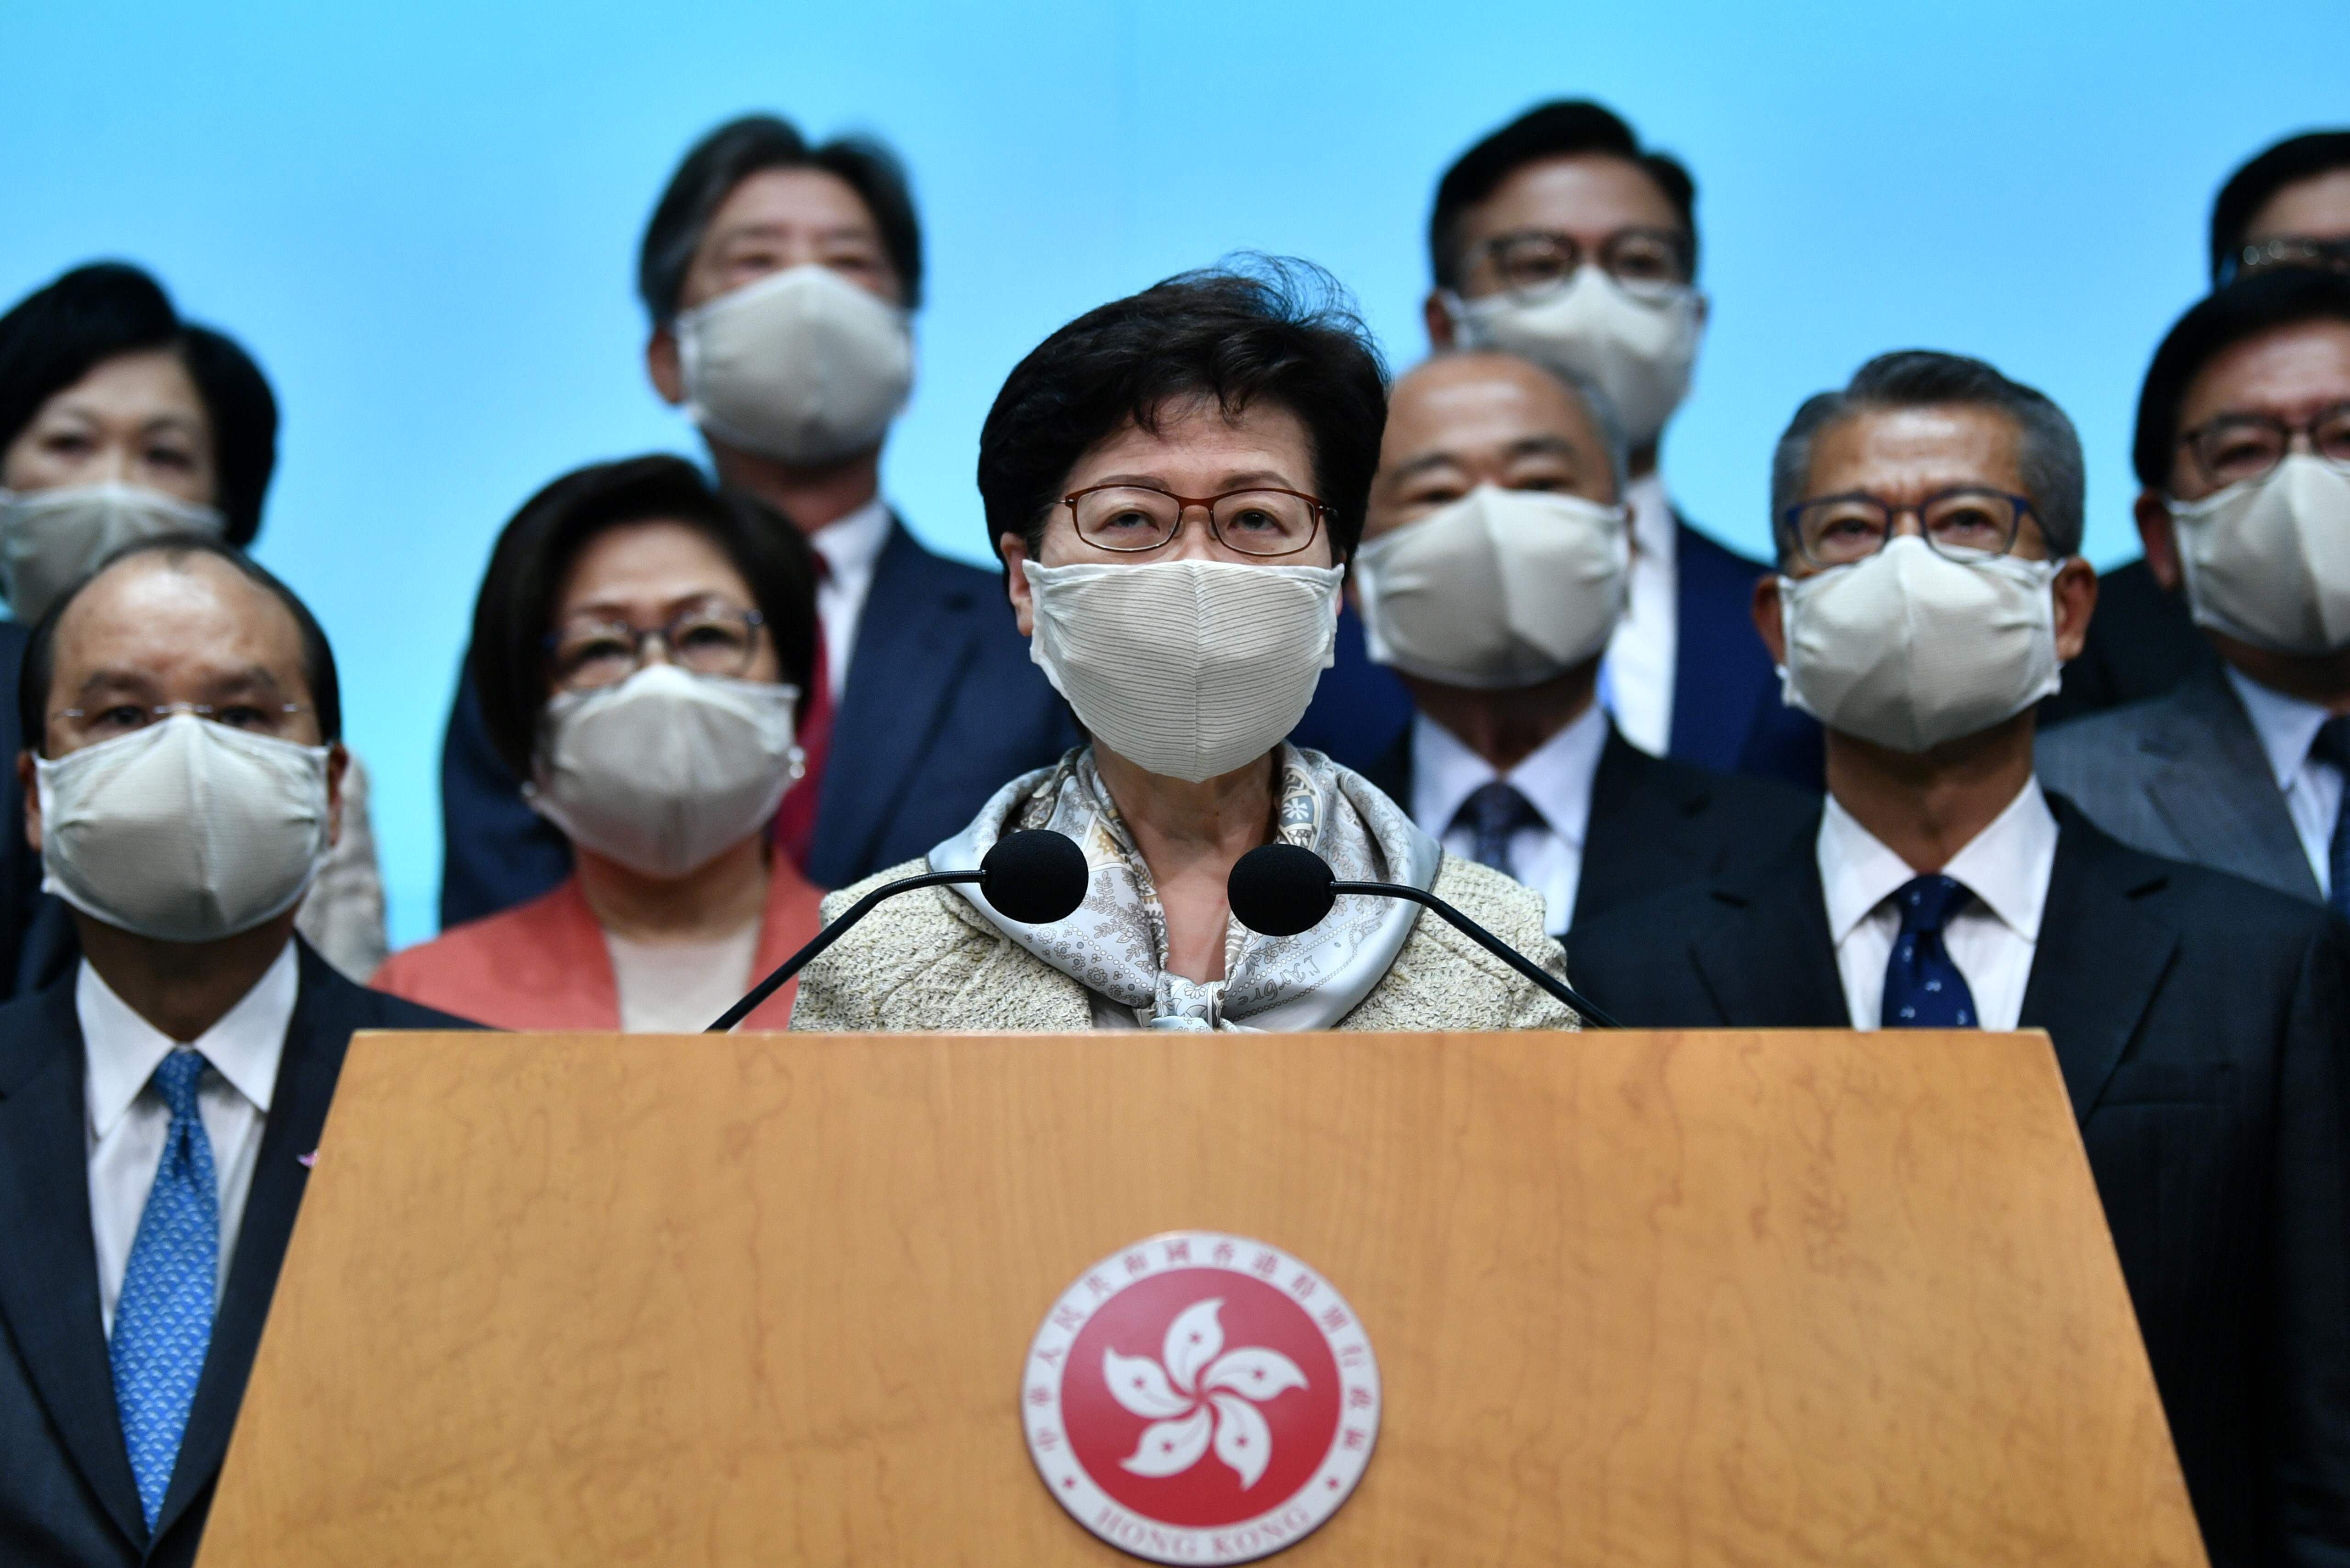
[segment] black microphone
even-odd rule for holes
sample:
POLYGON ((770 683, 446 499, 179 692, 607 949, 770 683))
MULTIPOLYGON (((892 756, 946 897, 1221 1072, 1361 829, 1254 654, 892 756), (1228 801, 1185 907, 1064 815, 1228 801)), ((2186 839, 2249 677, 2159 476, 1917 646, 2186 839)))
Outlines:
POLYGON ((885 899, 918 888, 960 883, 976 883, 989 904, 1007 918, 1024 924, 1044 924, 1066 919, 1085 900, 1090 877, 1083 850, 1067 836, 1049 830, 1023 830, 1005 835, 987 852, 977 870, 928 873, 894 881, 872 891, 836 919, 706 1029, 708 1033, 728 1033, 885 899))
POLYGON ((1228 880, 1228 901, 1232 916, 1249 929, 1274 936, 1293 936, 1312 929, 1330 914, 1338 895, 1362 895, 1404 899, 1428 908, 1576 1012, 1586 1023, 1607 1028, 1622 1028, 1620 1023, 1507 943, 1434 894, 1409 885, 1337 880, 1328 864, 1314 852, 1298 846, 1275 843, 1249 851, 1235 863, 1228 880))

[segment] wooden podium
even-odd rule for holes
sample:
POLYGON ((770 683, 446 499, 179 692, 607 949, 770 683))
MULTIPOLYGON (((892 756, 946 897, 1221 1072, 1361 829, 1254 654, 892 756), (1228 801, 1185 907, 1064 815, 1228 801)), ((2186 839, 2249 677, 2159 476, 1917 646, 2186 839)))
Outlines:
POLYGON ((1305 1564, 2201 1563, 2205 1559, 2054 1060, 2043 1034, 1755 1033, 1543 1035, 690 1036, 373 1034, 354 1040, 224 1469, 202 1560, 208 1568, 701 1564, 1108 1564, 1133 1561, 1088 1535, 1049 1498, 1025 1449, 1019 1404, 1029 1340, 1055 1299, 1094 1262, 1156 1231, 1212 1229, 1257 1238, 1309 1263, 1347 1297, 1376 1346, 1385 1405, 1368 1474, 1336 1517, 1275 1562, 1305 1564))

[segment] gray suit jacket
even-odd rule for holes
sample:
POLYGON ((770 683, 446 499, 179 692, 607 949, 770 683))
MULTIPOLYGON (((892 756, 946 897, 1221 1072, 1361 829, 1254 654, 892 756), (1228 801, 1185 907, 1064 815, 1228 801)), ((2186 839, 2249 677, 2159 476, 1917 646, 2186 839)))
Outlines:
POLYGON ((2044 732, 2037 742, 2037 772, 2046 790, 2067 796, 2103 829, 2142 851, 2228 872, 2312 903, 2323 902, 2322 893, 2277 785, 2265 749, 2236 694, 2215 660, 2167 695, 2084 718, 2044 732))

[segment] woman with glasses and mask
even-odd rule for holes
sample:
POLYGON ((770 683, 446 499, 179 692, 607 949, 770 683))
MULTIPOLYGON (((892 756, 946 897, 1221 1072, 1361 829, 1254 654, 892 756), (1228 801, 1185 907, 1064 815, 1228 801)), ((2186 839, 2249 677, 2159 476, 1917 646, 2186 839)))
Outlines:
MULTIPOLYGON (((817 893, 773 846, 770 828, 783 794, 803 768, 794 732, 816 649, 815 572, 804 537, 756 501, 714 489, 689 462, 650 456, 583 469, 556 480, 524 504, 497 541, 474 613, 472 670, 487 730, 529 802, 568 839, 575 869, 551 893, 393 956, 375 979, 380 989, 502 1028, 698 1032, 817 930, 817 893)), ((782 1028, 789 1016, 788 986, 745 1021, 748 1028, 782 1028)))
POLYGON ((888 901, 802 973, 795 1029, 1260 1030, 1574 1027, 1573 1014, 1436 919, 1404 902, 1349 896, 1318 926, 1293 939, 1266 938, 1238 926, 1225 901, 1230 869, 1246 851, 1274 841, 1309 847, 1345 878, 1400 882, 1431 889, 1562 974, 1540 897, 1495 872, 1450 856, 1360 775, 1286 742, 1330 662, 1343 571, 1359 539, 1385 418, 1385 372, 1361 326, 1322 274, 1276 262, 1255 273, 1189 274, 1087 314, 1053 335, 1012 371, 982 431, 978 482, 1020 630, 1091 739, 1053 765, 1009 781, 964 830, 913 861, 834 896, 827 916, 897 877, 975 867, 1003 834, 1046 828, 1076 840, 1091 869, 1086 902, 1065 921, 1024 926, 962 887, 922 889, 888 901))
MULTIPOLYGON (((122 264, 92 264, 68 272, 0 316, 0 586, 9 618, 0 623, 0 681, 13 691, 26 639, 50 606, 119 547, 164 535, 187 533, 248 549, 257 534, 276 455, 277 405, 262 370, 234 340, 181 318, 162 287, 143 271, 122 264)), ((297 921, 300 933, 342 972, 363 982, 385 956, 384 899, 369 818, 366 772, 353 757, 340 789, 340 833, 304 900, 297 921)), ((70 968, 78 951, 72 927, 54 901, 39 895, 40 866, 14 832, 0 836, 0 988, 36 989, 70 968)), ((14 755, 22 740, 0 735, 0 748, 14 755)), ((0 813, 12 822, 21 811, 11 802, 0 813)))

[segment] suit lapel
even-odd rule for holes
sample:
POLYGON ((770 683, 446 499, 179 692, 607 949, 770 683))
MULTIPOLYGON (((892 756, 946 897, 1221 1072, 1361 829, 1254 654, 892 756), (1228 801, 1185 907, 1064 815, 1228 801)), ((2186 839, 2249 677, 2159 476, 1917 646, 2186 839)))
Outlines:
POLYGON ((2085 1122, 2131 1039, 2176 951, 2178 933, 2139 909, 2133 897, 2165 881, 2159 862, 2125 851, 2061 797, 2051 800, 2061 827, 2056 855, 2019 1023, 2049 1032, 2077 1120, 2085 1122))
POLYGON ((1592 783, 1574 912, 1575 921, 1631 903, 1649 893, 1690 880, 1711 868, 1704 864, 1691 864, 1685 852, 1690 832, 1689 819, 1706 805, 1707 793, 1682 787, 1685 775, 1655 761, 1624 740, 1611 721, 1592 783))
POLYGON ((174 1471, 156 1527, 158 1540, 217 1479, 308 1174, 300 1158, 316 1150, 351 1032, 367 1023, 360 1007, 367 994, 335 972, 298 938, 299 987, 234 1257, 174 1471))
POLYGON ((2260 882, 2317 902, 2322 896, 2257 732, 2216 662, 2184 684, 2165 724, 2143 737, 2140 748, 2163 758, 2167 765, 2153 773, 2147 788, 2154 805, 2193 861, 2240 869, 2260 882))
POLYGON ((896 520, 879 560, 858 630, 848 681, 836 721, 819 801, 817 826, 807 875, 817 886, 839 886, 847 868, 864 864, 906 789, 913 784, 962 669, 962 652, 972 638, 971 595, 960 583, 942 582, 927 553, 896 520))
POLYGON ((40 992, 28 1023, 13 1038, 0 1039, 0 1313, 64 1444, 109 1517, 129 1542, 143 1545, 148 1536, 120 1430, 100 1306, 88 1192, 83 1047, 70 978, 40 992))
POLYGON ((1795 837, 1781 854, 1716 881, 1711 893, 1724 918, 1689 938, 1689 957, 1723 1021, 1742 1027, 1849 1027, 1849 1012, 1832 941, 1816 862, 1815 834, 1795 837))

